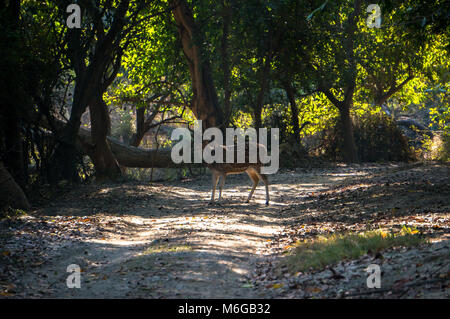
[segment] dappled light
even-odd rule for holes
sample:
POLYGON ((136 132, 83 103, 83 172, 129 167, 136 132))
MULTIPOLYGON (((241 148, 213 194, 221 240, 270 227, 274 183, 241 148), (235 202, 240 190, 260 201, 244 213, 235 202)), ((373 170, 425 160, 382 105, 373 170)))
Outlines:
MULTIPOLYGON (((237 1, 181 0, 39 0, 0 0, 0 203, 0 299, 62 298, 239 299, 221 314, 261 314, 248 299, 270 299, 393 298, 450 298, 450 161, 449 0, 400 1, 256 0, 237 1)), ((179 309, 163 309, 165 316, 188 314, 208 317, 218 310, 204 305, 190 307, 186 301, 179 309)), ((282 317, 275 308, 269 315, 282 317)))
MULTIPOLYGON (((241 185, 247 180, 238 176, 232 177, 224 191, 223 200, 209 206, 209 190, 204 182, 208 177, 187 180, 182 183, 128 184, 93 185, 75 190, 53 204, 36 211, 36 217, 10 223, 10 236, 22 235, 18 240, 10 241, 3 239, 3 246, 13 257, 19 253, 20 247, 28 245, 38 250, 47 245, 51 249, 43 255, 33 255, 34 264, 42 265, 38 272, 52 274, 38 283, 31 283, 33 275, 24 273, 20 280, 24 296, 38 296, 37 287, 49 297, 100 297, 107 288, 110 296, 127 296, 178 297, 186 295, 201 298, 236 296, 256 297, 256 290, 247 287, 266 287, 262 296, 278 296, 289 283, 284 283, 277 289, 269 288, 277 284, 278 266, 269 267, 265 272, 253 271, 254 266, 258 269, 279 252, 285 253, 299 241, 344 231, 357 232, 369 229, 382 229, 398 231, 405 225, 423 234, 429 234, 432 244, 450 240, 450 219, 448 203, 444 199, 450 194, 446 183, 448 168, 404 167, 398 165, 387 169, 382 166, 350 167, 318 170, 310 173, 281 172, 270 178, 273 203, 269 206, 264 205, 264 196, 261 185, 255 194, 256 200, 250 203, 243 202, 248 188, 241 185), (67 290, 61 276, 65 276, 64 267, 71 263, 78 263, 83 270, 85 290, 67 290), (415 209, 404 210, 402 200, 415 209), (442 188, 441 193, 429 193, 432 188, 442 188), (220 289, 211 289, 210 284, 219 285, 220 289), (102 209, 92 210, 93 202, 102 209), (79 216, 71 215, 75 210, 79 216)), ((292 274, 286 279, 294 282, 296 277, 292 274)))

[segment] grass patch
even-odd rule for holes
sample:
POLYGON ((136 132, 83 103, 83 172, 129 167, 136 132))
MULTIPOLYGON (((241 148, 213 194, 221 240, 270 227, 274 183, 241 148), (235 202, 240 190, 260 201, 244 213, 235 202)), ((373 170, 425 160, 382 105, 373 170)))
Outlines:
POLYGON ((345 259, 355 259, 370 252, 375 252, 394 247, 408 247, 415 246, 426 241, 419 234, 419 230, 404 227, 398 232, 380 230, 357 233, 334 234, 326 236, 321 236, 312 240, 295 243, 295 249, 291 250, 289 255, 284 262, 288 269, 292 272, 304 271, 321 269, 328 265, 333 264, 345 259))
POLYGON ((11 208, 12 207, 8 207, 1 210, 0 211, 0 220, 4 219, 8 219, 12 220, 27 215, 27 214, 24 210, 11 208))
POLYGON ((147 255, 159 253, 183 252, 188 251, 192 251, 192 247, 188 245, 176 245, 160 244, 162 245, 157 245, 150 247, 143 252, 142 255, 147 255))

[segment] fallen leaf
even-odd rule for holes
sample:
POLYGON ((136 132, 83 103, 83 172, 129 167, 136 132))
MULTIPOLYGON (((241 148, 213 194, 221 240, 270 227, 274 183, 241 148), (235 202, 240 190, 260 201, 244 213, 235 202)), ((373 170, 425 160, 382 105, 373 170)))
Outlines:
POLYGON ((272 287, 274 289, 278 289, 283 287, 284 285, 280 283, 276 283, 278 284, 273 284, 272 287))

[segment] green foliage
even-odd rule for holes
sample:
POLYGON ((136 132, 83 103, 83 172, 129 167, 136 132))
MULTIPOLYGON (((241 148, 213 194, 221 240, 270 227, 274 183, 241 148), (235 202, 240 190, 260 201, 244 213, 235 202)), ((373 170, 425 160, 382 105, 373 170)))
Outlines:
POLYGON ((416 246, 424 242, 424 239, 419 236, 418 230, 403 226, 399 232, 379 230, 375 231, 369 231, 358 233, 352 233, 334 234, 326 236, 321 236, 315 239, 303 242, 298 242, 292 252, 284 262, 288 267, 291 272, 317 270, 345 259, 355 259, 370 252, 374 253, 383 250, 394 247, 405 247, 416 246))
POLYGON ((450 134, 440 132, 436 132, 433 137, 427 136, 425 135, 422 139, 422 146, 415 150, 418 158, 426 160, 447 162, 450 161, 450 134))
MULTIPOLYGON (((435 129, 443 131, 445 136, 450 134, 450 82, 448 81, 446 83, 440 84, 435 85, 434 87, 428 88, 424 92, 426 96, 426 101, 429 107, 430 126, 435 129)), ((450 73, 448 70, 445 76, 448 80, 450 78, 450 73)))
POLYGON ((0 209, 0 220, 5 219, 10 219, 8 220, 19 218, 28 214, 23 210, 9 207, 5 207, 5 208, 0 209))
POLYGON ((318 93, 299 100, 299 109, 300 125, 305 122, 310 122, 311 124, 305 127, 301 134, 302 137, 314 135, 318 133, 327 128, 330 121, 334 118, 338 116, 338 111, 322 93, 318 93))
POLYGON ((439 159, 443 161, 450 162, 450 134, 447 133, 443 135, 442 140, 442 145, 440 149, 441 150, 440 154, 438 158, 439 159))
MULTIPOLYGON (((163 96, 168 96, 173 103, 166 109, 177 109, 181 105, 187 105, 192 93, 189 81, 189 75, 177 34, 177 29, 172 20, 170 10, 166 13, 156 15, 141 22, 133 35, 133 44, 127 47, 124 53, 120 71, 113 85, 104 97, 109 105, 119 105, 128 104, 136 108, 147 107, 153 102, 163 96)), ((167 8, 167 3, 155 1, 146 9, 151 12, 164 12, 167 8)), ((143 15, 149 13, 144 11, 143 15)))
POLYGON ((112 128, 111 135, 116 138, 123 140, 128 145, 135 130, 134 125, 134 119, 133 115, 132 110, 122 109, 117 109, 116 112, 117 117, 115 121, 115 125, 112 128))
POLYGON ((1 107, 9 108, 8 112, 16 112, 21 117, 27 117, 32 107, 36 96, 42 96, 45 90, 49 89, 49 83, 57 82, 57 76, 65 59, 59 55, 61 50, 58 46, 60 42, 57 34, 60 30, 60 26, 52 24, 57 11, 52 3, 42 2, 26 1, 23 6, 17 21, 12 21, 7 10, 0 10, 0 19, 3 30, 0 37, 0 45, 2 52, 2 58, 0 62, 1 73, 0 78, 0 103, 1 107))
POLYGON ((244 112, 240 110, 237 110, 233 115, 232 120, 231 118, 232 124, 233 122, 236 127, 245 128, 243 129, 251 127, 253 123, 252 117, 248 112, 244 112))
MULTIPOLYGON (((408 141, 396 124, 392 118, 379 114, 372 115, 367 114, 355 119, 353 125, 353 131, 359 159, 363 162, 390 161, 410 161, 414 159, 414 154, 408 143, 408 141)), ((343 160, 340 156, 343 143, 340 131, 340 126, 336 118, 332 122, 332 127, 324 131, 322 146, 321 146, 323 154, 326 159, 337 161, 343 160)))
MULTIPOLYGON (((399 2, 381 1, 382 27, 369 29, 365 24, 367 13, 363 2, 354 33, 348 29, 349 18, 353 11, 354 2, 317 0, 225 1, 200 0, 189 1, 202 42, 194 39, 202 48, 203 58, 210 61, 214 83, 220 100, 225 101, 228 68, 231 108, 230 125, 245 128, 253 125, 255 104, 262 103, 262 121, 264 126, 280 128, 281 143, 293 144, 293 120, 284 85, 287 80, 293 86, 299 114, 299 124, 310 122, 300 133, 305 140, 326 130, 322 149, 330 159, 339 160, 337 153, 341 148, 336 125, 338 110, 319 90, 319 84, 327 86, 337 99, 342 100, 349 81, 355 74, 352 64, 356 63, 356 87, 352 102, 352 114, 359 119, 355 123, 355 137, 361 160, 408 160, 410 156, 403 139, 390 120, 376 117, 382 101, 394 116, 407 113, 425 118, 421 123, 440 133, 441 139, 439 151, 432 158, 447 158, 450 115, 449 100, 449 60, 448 3, 442 0, 419 2, 411 0, 399 2), (406 84, 383 101, 383 95, 407 80, 406 84), (260 94, 263 75, 267 76, 267 88, 261 98, 260 94), (350 37, 355 43, 347 47, 350 37), (267 62, 270 69, 263 70, 267 62)), ((10 23, 7 11, 0 12, 4 29, 0 38, 2 51, 0 96, 2 113, 24 119, 35 110, 68 117, 68 106, 73 102, 74 50, 77 46, 88 67, 102 32, 111 31, 115 9, 122 1, 80 1, 82 8, 82 29, 70 31, 65 24, 67 0, 46 1, 22 1, 17 25, 10 23), (80 41, 69 41, 78 32, 80 41), (103 15, 101 20, 96 19, 97 12, 103 15)), ((127 109, 151 108, 164 97, 160 112, 166 114, 183 114, 182 123, 191 125, 194 120, 192 113, 183 109, 189 106, 193 95, 190 75, 180 41, 177 27, 167 1, 132 0, 127 12, 124 33, 118 37, 121 49, 116 53, 120 66, 117 78, 103 96, 109 107, 116 109, 122 108, 113 119, 112 136, 128 138, 135 132, 134 116, 127 109)), ((29 163, 50 168, 47 158, 55 144, 44 142, 44 132, 29 127, 21 129, 27 137, 29 163)), ((104 75, 112 72, 113 61, 103 61, 111 66, 104 75)), ((81 168, 85 166, 80 157, 80 174, 89 175, 81 168)), ((439 143, 430 141, 430 149, 439 143)), ((38 180, 32 175, 31 182, 38 180)))
MULTIPOLYGON (((231 126, 246 127, 253 125, 253 111, 260 90, 262 70, 265 60, 272 58, 269 75, 269 87, 263 97, 262 121, 264 126, 280 127, 282 142, 291 142, 293 132, 290 108, 280 81, 291 80, 297 94, 304 95, 315 91, 319 82, 328 84, 337 98, 343 99, 343 90, 352 71, 349 67, 348 54, 344 41, 348 37, 346 26, 349 15, 353 10, 353 3, 347 2, 338 3, 320 0, 302 1, 271 1, 266 3, 255 0, 242 2, 228 2, 218 3, 208 0, 190 2, 199 31, 204 35, 202 46, 205 59, 210 60, 219 99, 224 99, 224 67, 228 66, 230 73, 231 104, 232 110, 230 122, 231 126), (228 35, 224 37, 224 25, 226 16, 230 16, 228 35), (227 43, 227 52, 222 51, 225 43, 227 43)), ((365 21, 367 14, 363 9, 357 19, 354 53, 357 65, 357 84, 353 104, 353 114, 359 117, 380 112, 380 107, 376 105, 381 95, 405 81, 412 71, 414 78, 385 102, 392 108, 400 107, 404 109, 411 104, 419 105, 427 100, 423 92, 429 87, 421 73, 427 72, 436 81, 436 75, 444 73, 448 57, 443 53, 447 39, 445 34, 429 32, 418 25, 415 30, 402 23, 409 11, 416 10, 418 5, 411 0, 401 4, 380 3, 383 14, 382 29, 367 28, 365 21), (417 36, 411 36, 413 30, 417 36)), ((171 100, 178 102, 166 108, 179 113, 180 103, 187 106, 192 95, 187 66, 184 60, 176 28, 170 14, 155 17, 145 22, 136 34, 136 42, 125 51, 121 72, 113 90, 107 94, 111 95, 110 104, 120 104, 128 101, 136 107, 147 107, 151 97, 168 93, 171 100)), ((311 136, 326 129, 338 114, 337 108, 322 94, 318 93, 296 99, 299 110, 299 124, 307 122, 311 123, 302 130, 301 137, 311 136)), ((183 118, 190 123, 195 119, 186 111, 183 118)), ((430 115, 446 113, 441 110, 432 110, 430 115)), ((393 156, 379 155, 380 160, 393 156)), ((383 145, 378 140, 373 145, 383 145)), ((434 116, 435 121, 443 123, 434 116)))

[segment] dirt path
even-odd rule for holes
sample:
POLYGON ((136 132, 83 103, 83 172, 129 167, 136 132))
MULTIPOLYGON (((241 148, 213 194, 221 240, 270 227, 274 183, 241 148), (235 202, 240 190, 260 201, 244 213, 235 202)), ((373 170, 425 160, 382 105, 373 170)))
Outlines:
POLYGON ((271 206, 264 206, 264 191, 262 186, 258 187, 252 203, 248 204, 243 203, 250 188, 246 175, 234 176, 228 179, 224 192, 224 199, 220 204, 208 205, 210 180, 208 176, 193 180, 148 185, 135 183, 80 186, 46 207, 36 210, 33 214, 14 221, 4 221, 0 224, 1 232, 0 283, 2 290, 0 297, 99 298, 129 297, 134 298, 261 298, 274 296, 268 289, 258 289, 251 280, 256 266, 266 261, 268 256, 274 253, 271 245, 287 227, 297 220, 302 211, 295 206, 316 193, 326 191, 345 181, 395 169, 396 165, 386 166, 377 165, 353 168, 339 167, 333 169, 283 172, 271 177, 271 206), (74 263, 81 267, 81 289, 69 289, 66 285, 66 267, 74 263))

